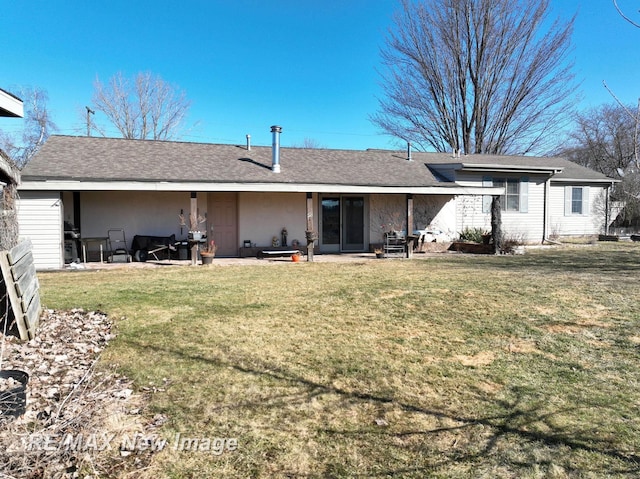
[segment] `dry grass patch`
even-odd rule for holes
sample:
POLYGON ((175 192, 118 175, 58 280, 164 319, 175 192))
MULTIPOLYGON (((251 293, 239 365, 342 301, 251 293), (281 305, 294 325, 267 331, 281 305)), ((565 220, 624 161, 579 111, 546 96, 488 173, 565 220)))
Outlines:
POLYGON ((640 361, 632 338, 639 338, 637 283, 640 256, 623 244, 597 247, 535 251, 519 257, 446 255, 403 261, 375 261, 359 264, 274 264, 270 267, 172 268, 123 276, 110 272, 41 275, 44 303, 52 308, 79 306, 129 318, 118 323, 118 337, 105 352, 105 360, 118 366, 140 389, 168 378, 166 390, 148 394, 148 415, 163 414, 169 419, 160 433, 239 439, 237 450, 219 455, 165 451, 154 457, 150 469, 139 477, 185 478, 192 477, 505 477, 633 477, 640 474, 640 426, 636 407, 640 402, 640 361), (606 348, 594 348, 593 341, 610 345, 606 348))
POLYGON ((472 356, 464 355, 457 355, 453 358, 458 361, 464 366, 469 366, 473 367, 484 366, 491 364, 495 360, 496 356, 495 352, 489 351, 485 351, 476 354, 472 356))

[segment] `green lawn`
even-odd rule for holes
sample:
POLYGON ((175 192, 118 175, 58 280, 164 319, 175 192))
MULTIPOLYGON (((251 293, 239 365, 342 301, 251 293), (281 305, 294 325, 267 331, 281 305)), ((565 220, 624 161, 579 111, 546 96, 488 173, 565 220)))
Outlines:
POLYGON ((157 432, 165 437, 238 438, 238 450, 221 454, 165 450, 155 456, 150 467, 138 477, 305 477, 489 477, 637 477, 640 473, 640 244, 606 244, 550 250, 532 250, 522 257, 449 255, 411 260, 367 260, 360 263, 278 263, 267 266, 181 267, 39 274, 44 306, 57 309, 78 308, 103 310, 117 319, 118 336, 105 351, 103 362, 116 364, 139 388, 165 385, 164 390, 151 394, 143 415, 165 414, 170 420, 157 432))

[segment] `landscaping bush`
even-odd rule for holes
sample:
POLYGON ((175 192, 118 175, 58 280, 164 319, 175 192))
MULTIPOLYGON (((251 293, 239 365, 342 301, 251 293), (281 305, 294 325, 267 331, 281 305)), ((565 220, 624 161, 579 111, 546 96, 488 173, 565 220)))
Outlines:
POLYGON ((501 242, 501 252, 504 254, 514 254, 518 246, 524 245, 524 238, 522 235, 514 234, 504 236, 501 242))
POLYGON ((488 231, 478 227, 471 228, 467 226, 459 235, 459 240, 462 241, 479 243, 483 243, 483 235, 489 234, 488 231))

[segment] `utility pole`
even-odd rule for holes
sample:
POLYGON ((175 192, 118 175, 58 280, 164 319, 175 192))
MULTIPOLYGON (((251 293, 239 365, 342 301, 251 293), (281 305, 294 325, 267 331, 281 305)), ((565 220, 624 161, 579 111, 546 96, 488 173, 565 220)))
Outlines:
POLYGON ((95 111, 90 109, 87 105, 86 107, 87 113, 87 136, 89 137, 91 136, 90 131, 90 124, 91 126, 90 118, 90 114, 95 114, 95 111))

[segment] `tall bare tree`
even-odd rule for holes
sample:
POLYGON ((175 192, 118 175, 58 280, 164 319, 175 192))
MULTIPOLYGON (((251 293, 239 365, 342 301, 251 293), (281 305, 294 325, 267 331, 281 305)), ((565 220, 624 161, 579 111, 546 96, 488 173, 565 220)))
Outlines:
POLYGON ((575 128, 569 133, 569 146, 560 150, 560 154, 575 162, 600 172, 610 177, 620 177, 620 172, 631 166, 637 166, 638 138, 637 120, 629 113, 635 110, 635 107, 616 104, 611 105, 607 104, 575 115, 575 128))
MULTIPOLYGON (((92 99, 95 109, 105 114, 110 123, 117 128, 124 138, 137 139, 167 140, 176 138, 180 133, 180 129, 190 107, 190 101, 187 100, 185 92, 167 83, 160 77, 147 72, 138 74, 131 80, 127 79, 119 72, 110 79, 108 85, 103 84, 98 78, 94 84, 94 94, 92 99)), ((105 136, 105 128, 94 123, 93 127, 105 136)))
POLYGON ((30 160, 44 143, 51 133, 58 129, 50 116, 47 106, 48 96, 46 91, 35 87, 19 87, 14 94, 23 100, 24 112, 23 126, 19 134, 0 131, 0 149, 4 151, 15 165, 19 168, 23 168, 30 160))
POLYGON ((567 21, 556 20, 544 31, 549 19, 549 0, 403 0, 381 54, 386 67, 382 74, 382 84, 385 96, 380 102, 380 111, 371 118, 384 132, 411 142, 419 148, 440 151, 456 150, 468 154, 476 153, 497 154, 543 152, 549 149, 558 126, 567 120, 575 90, 571 63, 567 61, 575 17, 567 21))
POLYGON ((572 161, 593 169, 613 178, 622 180, 612 189, 612 200, 624 202, 625 206, 623 213, 626 224, 640 224, 640 166, 638 162, 638 152, 640 148, 639 128, 640 102, 636 107, 622 104, 604 105, 576 115, 575 127, 569 135, 570 144, 558 152, 572 161))
POLYGON ((292 144, 294 145, 291 146, 295 148, 312 149, 321 149, 326 147, 317 140, 312 138, 306 137, 301 141, 301 142, 292 144))

